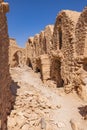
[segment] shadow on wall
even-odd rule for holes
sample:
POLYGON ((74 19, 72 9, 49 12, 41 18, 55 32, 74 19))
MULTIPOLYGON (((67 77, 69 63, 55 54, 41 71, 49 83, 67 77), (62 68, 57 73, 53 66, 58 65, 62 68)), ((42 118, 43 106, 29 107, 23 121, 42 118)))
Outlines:
POLYGON ((9 38, 8 33, 7 20, 5 14, 7 11, 8 13, 9 7, 8 3, 2 2, 0 0, 0 129, 3 130, 7 130, 7 117, 11 112, 11 111, 14 106, 15 101, 17 92, 17 90, 19 87, 16 82, 15 84, 14 81, 10 81, 12 80, 10 76, 9 69, 9 38))
MULTIPOLYGON (((19 89, 20 88, 20 86, 18 86, 17 82, 14 82, 12 79, 9 90, 10 89, 10 93, 11 93, 11 95, 9 100, 7 99, 9 101, 5 102, 5 104, 7 104, 6 107, 2 109, 5 111, 2 113, 3 115, 2 115, 2 119, 1 119, 1 130, 7 130, 7 118, 10 115, 12 109, 14 109, 14 104, 15 104, 16 96, 17 96, 17 89, 19 89), (4 113, 4 114, 3 113, 4 113), (6 113, 6 114, 5 114, 6 113)), ((7 98, 7 97, 6 97, 7 98)), ((4 104, 4 103, 3 104, 4 104)))

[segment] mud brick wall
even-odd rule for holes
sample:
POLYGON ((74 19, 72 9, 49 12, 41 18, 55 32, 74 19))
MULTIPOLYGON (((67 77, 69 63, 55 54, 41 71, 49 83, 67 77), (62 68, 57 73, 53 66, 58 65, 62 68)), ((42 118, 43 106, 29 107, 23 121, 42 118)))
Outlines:
POLYGON ((36 57, 40 55, 40 50, 41 48, 39 42, 39 34, 37 34, 34 36, 34 40, 33 43, 35 55, 36 57))
POLYGON ((29 38, 26 44, 26 50, 25 48, 26 52, 26 55, 27 59, 26 60, 26 64, 30 67, 35 71, 36 69, 36 47, 35 46, 37 45, 34 45, 34 37, 29 37, 29 38))
POLYGON ((75 28, 78 18, 80 14, 80 13, 73 11, 65 10, 67 11, 63 10, 65 11, 60 12, 57 17, 56 20, 55 27, 54 25, 53 41, 53 45, 55 49, 55 50, 59 50, 59 52, 61 52, 63 56, 60 60, 61 65, 59 66, 61 66, 60 69, 61 69, 60 74, 64 83, 64 86, 71 84, 72 84, 73 80, 72 76, 73 78, 74 64, 74 52, 75 48, 74 50, 75 38, 75 28))
POLYGON ((76 64, 75 68, 75 72, 76 76, 75 74, 76 79, 75 82, 75 86, 77 89, 77 91, 81 98, 85 100, 86 102, 87 100, 87 7, 85 7, 85 8, 81 14, 76 25, 75 34, 76 38, 75 51, 75 60, 76 64))
POLYGON ((85 53, 87 57, 87 50, 86 52, 87 46, 86 42, 87 44, 87 7, 86 7, 81 14, 78 20, 76 27, 75 36, 76 34, 76 47, 75 45, 76 52, 78 56, 83 55, 85 55, 85 53))
POLYGON ((81 95, 86 95, 85 93, 87 90, 82 88, 84 88, 84 85, 80 85, 83 83, 86 87, 87 81, 87 43, 87 6, 83 11, 82 13, 74 11, 66 10, 61 11, 57 16, 56 19, 54 26, 53 25, 49 25, 45 27, 45 29, 38 34, 39 35, 34 36, 34 40, 29 39, 29 45, 27 46, 28 50, 27 52, 28 58, 32 59, 32 61, 31 63, 35 71, 37 67, 40 69, 42 79, 47 79, 47 80, 51 78, 51 79, 56 81, 58 87, 64 86, 65 91, 68 93, 72 91, 74 89, 76 89, 80 96, 81 95), (48 71, 49 78, 46 77, 45 68, 45 66, 48 66, 46 70, 48 71))
POLYGON ((41 54, 45 54, 46 52, 46 45, 44 37, 44 31, 41 31, 39 35, 39 43, 41 47, 41 54))
POLYGON ((9 72, 9 58, 8 54, 10 53, 8 53, 9 47, 9 38, 8 34, 7 21, 5 14, 5 13, 9 11, 9 7, 8 3, 3 3, 5 2, 0 1, 0 113, 1 127, 0 125, 1 129, 2 130, 7 130, 7 116, 10 112, 11 108, 11 104, 13 99, 10 88, 10 84, 11 80, 9 72))
POLYGON ((32 39, 31 36, 26 44, 26 46, 27 60, 28 66, 32 67, 34 71, 39 72, 41 73, 41 77, 44 82, 45 80, 50 78, 50 60, 48 55, 44 55, 51 52, 48 51, 51 51, 52 43, 52 37, 53 29, 53 25, 48 25, 45 29, 45 30, 40 32, 40 34, 36 34, 32 39))
POLYGON ((15 39, 11 38, 9 40, 9 63, 10 67, 14 67, 26 65, 26 52, 25 48, 20 48, 17 44, 15 39))
POLYGON ((31 58, 34 57, 34 50, 33 43, 34 37, 30 37, 27 42, 26 44, 26 48, 27 58, 31 58))
POLYGON ((49 25, 47 26, 46 26, 44 31, 44 35, 46 46, 46 53, 49 54, 50 54, 52 49, 53 49, 53 43, 52 39, 53 37, 53 33, 54 25, 49 25))

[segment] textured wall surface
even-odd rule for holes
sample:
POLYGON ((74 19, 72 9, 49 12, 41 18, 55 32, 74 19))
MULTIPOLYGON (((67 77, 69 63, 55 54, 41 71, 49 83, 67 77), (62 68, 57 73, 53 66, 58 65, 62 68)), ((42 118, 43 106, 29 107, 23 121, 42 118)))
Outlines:
POLYGON ((33 68, 34 71, 39 72, 40 70, 42 80, 45 81, 49 79, 50 79, 50 61, 49 54, 51 53, 52 47, 52 43, 53 31, 53 27, 55 26, 51 25, 47 25, 43 32, 42 30, 40 33, 41 34, 37 34, 32 38, 31 36, 28 40, 26 44, 26 48, 27 60, 27 65, 33 68))
POLYGON ((87 101, 87 7, 86 7, 81 14, 76 25, 75 33, 76 37, 75 52, 75 63, 76 61, 75 73, 76 75, 74 76, 78 78, 77 79, 75 82, 75 85, 77 89, 77 91, 82 98, 87 101))
POLYGON ((57 87, 61 87, 64 86, 65 92, 68 93, 72 91, 74 88, 79 94, 79 95, 85 99, 87 99, 86 97, 87 90, 85 88, 87 87, 85 87, 87 83, 87 44, 87 6, 83 11, 82 13, 74 11, 66 10, 61 11, 57 16, 56 19, 54 26, 52 25, 50 25, 46 26, 44 30, 40 32, 41 33, 36 35, 32 38, 29 38, 26 48, 27 52, 26 54, 28 59, 28 61, 34 70, 34 71, 38 71, 37 70, 41 72, 41 76, 44 81, 44 79, 46 80, 50 79, 55 81, 57 85, 57 87), (46 77, 45 69, 49 71, 49 72, 46 73, 49 75, 49 78, 46 77), (45 67, 42 66, 50 66, 46 69, 45 67), (86 95, 85 96, 81 96, 84 95, 86 95))
POLYGON ((34 36, 34 40, 33 43, 34 47, 35 57, 38 57, 40 55, 41 49, 39 42, 39 34, 37 34, 34 36))
POLYGON ((54 25, 50 25, 46 26, 44 31, 44 35, 46 47, 45 51, 46 50, 45 52, 50 55, 51 52, 53 48, 53 40, 52 42, 53 38, 53 33, 54 25))
MULTIPOLYGON (((33 70, 36 70, 36 59, 35 61, 36 57, 36 47, 35 49, 36 43, 34 43, 35 39, 34 37, 30 37, 27 42, 26 45, 26 52, 27 62, 26 62, 29 67, 33 68, 33 70)), ((36 35, 36 37, 37 37, 37 36, 36 35)))
MULTIPOLYGON (((73 11, 67 10, 63 10, 63 11, 59 13, 56 19, 56 22, 54 27, 53 40, 54 51, 56 50, 58 51, 57 56, 59 52, 59 55, 57 59, 56 57, 57 67, 58 69, 55 69, 58 70, 60 74, 57 77, 59 77, 59 79, 57 78, 57 80, 61 80, 60 79, 60 75, 62 77, 61 81, 63 81, 65 87, 69 87, 70 86, 71 89, 70 83, 71 85, 73 81, 74 61, 74 54, 75 48, 74 50, 75 40, 75 27, 80 14, 80 13, 73 11), (58 63, 62 65, 59 65, 60 68, 58 68, 58 63), (62 56, 60 59, 60 52, 62 56), (69 86, 67 86, 68 84, 69 86), (60 63, 59 62, 60 60, 60 63)), ((58 86, 62 84, 62 83, 58 82, 60 83, 58 86)))
POLYGON ((41 54, 45 54, 46 50, 46 46, 44 36, 44 31, 41 31, 39 37, 39 42, 41 49, 41 54))
POLYGON ((9 59, 8 53, 9 45, 9 40, 8 33, 7 22, 6 18, 5 13, 8 12, 9 8, 8 4, 0 1, 0 113, 1 127, 0 125, 1 129, 2 130, 7 130, 7 124, 6 126, 7 120, 7 116, 10 112, 11 109, 12 97, 10 89, 10 84, 11 80, 9 72, 9 67, 8 63, 9 59))

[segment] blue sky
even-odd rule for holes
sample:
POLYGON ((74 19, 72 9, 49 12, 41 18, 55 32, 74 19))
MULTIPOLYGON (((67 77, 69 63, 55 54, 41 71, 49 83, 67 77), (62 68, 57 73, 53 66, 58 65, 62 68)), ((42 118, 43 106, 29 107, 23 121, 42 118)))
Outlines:
POLYGON ((8 28, 9 36, 14 38, 16 39, 19 46, 24 47, 25 44, 28 38, 28 37, 33 36, 37 33, 38 33, 45 28, 46 25, 50 24, 54 24, 55 22, 56 17, 59 12, 59 11, 67 9, 78 11, 82 11, 87 4, 87 0, 4 0, 9 3, 10 7, 10 11, 7 15, 8 24, 8 28))

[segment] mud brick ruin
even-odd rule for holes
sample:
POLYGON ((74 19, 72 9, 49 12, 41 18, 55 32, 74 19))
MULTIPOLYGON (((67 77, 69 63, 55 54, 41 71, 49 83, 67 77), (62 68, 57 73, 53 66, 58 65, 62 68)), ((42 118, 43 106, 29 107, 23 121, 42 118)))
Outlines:
POLYGON ((75 67, 75 73, 77 78, 76 79, 77 82, 75 82, 76 84, 75 83, 78 92, 81 97, 85 100, 87 100, 87 7, 86 7, 81 14, 77 22, 75 30, 75 37, 76 35, 75 44, 75 64, 76 62, 75 67))
POLYGON ((19 65, 20 66, 21 65, 25 65, 26 63, 26 56, 25 53, 26 55, 25 50, 26 49, 18 47, 16 43, 16 40, 12 38, 10 38, 9 41, 9 63, 10 67, 15 67, 19 65))
POLYGON ((40 72, 41 76, 41 80, 42 79, 44 83, 51 80, 56 82, 56 86, 59 87, 64 87, 65 93, 69 93, 73 90, 74 90, 79 94, 81 98, 87 101, 87 8, 86 6, 82 13, 77 12, 68 10, 64 10, 62 11, 57 15, 55 24, 46 26, 44 30, 37 34, 33 37, 31 37, 27 40, 26 47, 24 48, 17 47, 16 40, 12 38, 9 38, 8 33, 7 22, 5 14, 9 11, 9 7, 8 3, 3 2, 3 0, 0 0, 0 118, 1 124, 0 126, 1 130, 7 130, 6 121, 7 123, 7 116, 10 112, 12 106, 13 98, 12 93, 10 89, 11 78, 10 77, 9 68, 15 67, 20 66, 18 67, 24 66, 26 65, 30 67, 36 72, 40 72))
POLYGON ((34 71, 39 72, 41 73, 41 77, 44 83, 45 82, 49 80, 54 80, 56 83, 58 88, 59 87, 64 87, 65 92, 68 93, 72 91, 73 89, 76 90, 79 95, 85 100, 87 100, 86 85, 87 87, 87 53, 86 49, 87 35, 87 6, 83 11, 82 13, 68 10, 64 10, 60 12, 57 16, 56 21, 54 25, 50 25, 46 26, 46 28, 38 34, 31 38, 31 36, 28 40, 26 44, 27 56, 28 60, 28 64, 34 71))
POLYGON ((1 121, 0 126, 1 130, 6 130, 7 128, 6 121, 7 123, 7 116, 10 112, 11 108, 11 104, 13 99, 10 89, 10 84, 11 80, 9 72, 9 58, 8 54, 9 48, 9 38, 8 33, 7 22, 5 14, 9 11, 9 7, 8 3, 5 3, 1 0, 0 1, 0 123, 1 121))

